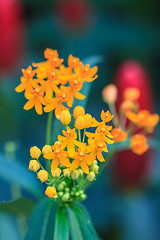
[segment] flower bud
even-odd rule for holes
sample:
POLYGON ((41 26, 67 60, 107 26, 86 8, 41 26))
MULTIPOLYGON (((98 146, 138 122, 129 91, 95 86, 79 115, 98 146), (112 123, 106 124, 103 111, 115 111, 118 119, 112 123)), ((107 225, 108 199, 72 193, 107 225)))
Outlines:
POLYGON ((55 187, 48 186, 46 189, 45 194, 50 198, 52 198, 57 194, 56 189, 55 187))
POLYGON ((98 161, 97 163, 97 160, 94 160, 92 164, 93 165, 97 165, 98 161))
POLYGON ((73 170, 71 174, 71 178, 74 180, 76 180, 79 176, 79 171, 77 170, 73 170))
POLYGON ((68 200, 70 196, 68 192, 66 193, 62 196, 62 201, 67 201, 68 200))
POLYGON ((77 171, 79 172, 79 176, 82 177, 84 172, 82 171, 84 170, 80 169, 77 171))
POLYGON ((88 181, 94 181, 95 179, 95 173, 94 172, 90 172, 87 176, 88 177, 86 177, 88 181))
POLYGON ((80 194, 80 199, 83 200, 87 199, 86 198, 86 194, 82 194, 81 196, 80 194))
POLYGON ((141 155, 148 150, 149 147, 147 143, 147 139, 146 136, 138 134, 134 135, 131 139, 131 148, 133 152, 139 155, 141 155))
POLYGON ((49 145, 45 145, 42 149, 42 153, 43 155, 48 153, 52 152, 52 147, 49 145))
POLYGON ((60 183, 64 186, 67 184, 65 183, 67 182, 63 181, 60 183))
POLYGON ((60 121, 63 123, 61 124, 68 125, 71 121, 71 115, 69 111, 68 110, 64 110, 61 112, 60 121))
POLYGON ((116 86, 114 84, 110 84, 104 88, 102 92, 102 96, 104 100, 106 103, 110 103, 112 104, 116 102, 117 98, 118 91, 116 86))
POLYGON ((80 106, 77 106, 74 108, 73 115, 75 119, 80 116, 82 116, 86 113, 85 112, 84 108, 80 106))
POLYGON ((63 173, 65 177, 70 177, 71 171, 70 170, 66 168, 66 169, 63 170, 63 173))
POLYGON ((34 146, 35 147, 31 147, 30 150, 30 156, 33 158, 38 159, 40 157, 41 153, 41 151, 38 147, 34 146))
POLYGON ((59 168, 57 168, 57 169, 53 171, 54 170, 51 170, 52 176, 55 177, 59 177, 61 173, 61 169, 59 168))
POLYGON ((78 116, 76 120, 75 121, 75 127, 79 130, 84 129, 84 123, 85 125, 84 116, 78 116))
POLYGON ((92 165, 90 168, 90 170, 96 174, 98 174, 99 166, 97 165, 92 165))
POLYGON ((70 191, 69 187, 67 187, 63 190, 66 192, 69 192, 70 191))
POLYGON ((58 191, 62 191, 64 188, 63 184, 62 183, 58 185, 57 188, 58 191))
POLYGON ((60 197, 64 196, 63 195, 63 192, 59 192, 58 195, 60 197))
POLYGON ((92 121, 92 116, 89 114, 85 114, 84 117, 84 128, 88 128, 91 127, 92 121))
POLYGON ((29 163, 29 168, 30 170, 35 172, 39 170, 40 166, 38 162, 35 160, 31 160, 29 163))
POLYGON ((48 180, 48 172, 45 170, 40 170, 37 175, 37 177, 41 180, 39 181, 44 182, 48 180))

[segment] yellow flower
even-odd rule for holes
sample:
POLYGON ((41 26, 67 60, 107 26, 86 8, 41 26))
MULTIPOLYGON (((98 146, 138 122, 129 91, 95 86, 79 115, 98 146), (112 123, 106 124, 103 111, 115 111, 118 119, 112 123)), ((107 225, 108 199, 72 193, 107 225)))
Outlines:
POLYGON ((85 113, 85 111, 83 107, 81 106, 77 106, 74 108, 73 115, 75 119, 80 116, 83 116, 85 113))
POLYGON ((40 156, 41 154, 41 151, 38 147, 34 146, 30 148, 30 155, 32 158, 36 158, 37 160, 40 156))
POLYGON ((80 100, 82 100, 86 97, 78 91, 82 90, 81 89, 83 85, 83 80, 82 80, 79 78, 75 76, 73 76, 73 78, 69 80, 70 87, 69 85, 69 87, 65 87, 64 85, 63 89, 65 89, 66 94, 67 92, 68 99, 67 103, 69 107, 72 107, 73 102, 74 98, 74 97, 80 100))
POLYGON ((46 189, 45 194, 50 198, 52 198, 57 194, 56 189, 55 187, 48 186, 46 189))
POLYGON ((44 90, 40 87, 35 88, 37 89, 32 89, 32 91, 28 92, 26 92, 25 96, 28 100, 28 102, 24 105, 24 109, 26 110, 30 110, 31 108, 35 107, 36 112, 40 115, 43 113, 42 107, 42 103, 44 106, 46 103, 43 97, 44 93, 44 90))
POLYGON ((55 115, 59 120, 60 118, 60 117, 62 110, 68 110, 68 108, 66 107, 61 103, 66 102, 68 101, 66 93, 65 94, 64 90, 60 90, 60 91, 56 93, 56 97, 51 99, 46 99, 47 104, 46 105, 44 108, 45 113, 46 112, 50 112, 55 109, 55 115))
POLYGON ((29 163, 29 169, 32 171, 37 172, 38 171, 40 167, 39 163, 35 160, 31 160, 29 163))
POLYGON ((52 152, 52 147, 49 145, 45 145, 42 149, 42 153, 43 155, 48 153, 52 152))
POLYGON ((95 180, 95 173, 94 172, 90 172, 87 176, 87 180, 90 181, 90 182, 95 180))
POLYGON ((67 168, 63 170, 63 173, 65 177, 70 177, 71 171, 67 168))
POLYGON ((95 118, 91 119, 93 120, 93 122, 91 126, 92 127, 96 127, 100 125, 102 123, 107 123, 111 121, 113 119, 114 115, 110 115, 112 114, 108 111, 104 112, 104 110, 102 110, 101 114, 101 118, 102 122, 98 122, 95 118))
POLYGON ((59 168, 55 169, 57 170, 51 170, 52 175, 53 177, 57 177, 58 178, 59 177, 61 173, 61 169, 59 168))
POLYGON ((69 167, 70 165, 70 161, 69 161, 67 152, 63 150, 62 145, 63 144, 59 141, 57 141, 52 147, 53 151, 45 154, 44 155, 43 157, 47 159, 52 160, 51 169, 51 170, 55 171, 57 168, 59 164, 59 162, 66 167, 69 167))
POLYGON ((89 148, 91 153, 89 154, 89 158, 92 159, 94 160, 92 161, 96 160, 96 156, 97 158, 100 162, 104 162, 105 160, 102 154, 102 152, 108 152, 107 146, 103 140, 99 139, 88 139, 89 148))
POLYGON ((48 172, 45 170, 41 170, 37 173, 37 177, 41 180, 39 181, 44 182, 48 180, 48 172))
POLYGON ((92 123, 92 116, 89 114, 85 114, 84 117, 84 128, 90 128, 92 123))
POLYGON ((89 64, 88 64, 85 66, 81 63, 79 68, 76 68, 75 71, 78 75, 79 74, 82 79, 88 82, 91 82, 95 80, 98 76, 97 74, 96 76, 96 74, 98 70, 97 66, 96 66, 92 68, 91 69, 89 64))
POLYGON ((85 121, 84 116, 78 116, 75 121, 75 128, 79 130, 86 128, 83 126, 85 125, 85 121))
POLYGON ((62 130, 64 131, 62 131, 64 136, 58 135, 58 140, 62 142, 62 148, 63 150, 66 146, 67 148, 67 150, 70 157, 73 157, 75 154, 75 145, 78 146, 82 144, 76 140, 77 138, 77 133, 75 132, 75 128, 73 129, 69 129, 71 128, 67 127, 67 131, 62 130))
POLYGON ((81 147, 78 147, 78 152, 75 153, 74 159, 71 164, 70 169, 71 170, 73 170, 79 167, 80 166, 83 171, 87 174, 89 173, 89 169, 88 165, 89 167, 95 159, 92 159, 88 153, 88 148, 84 142, 82 146, 81 144, 81 147))

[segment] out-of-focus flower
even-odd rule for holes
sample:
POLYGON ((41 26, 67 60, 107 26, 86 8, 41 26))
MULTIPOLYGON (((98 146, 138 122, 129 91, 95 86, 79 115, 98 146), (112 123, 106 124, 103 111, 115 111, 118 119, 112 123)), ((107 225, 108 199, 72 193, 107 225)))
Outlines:
POLYGON ((133 152, 139 155, 141 155, 148 150, 149 146, 147 144, 147 140, 145 136, 143 135, 138 134, 134 135, 131 139, 131 148, 133 152))
POLYGON ((124 113, 128 111, 132 111, 135 105, 133 101, 129 100, 125 100, 121 103, 120 107, 120 111, 123 113, 124 113))
POLYGON ((116 102, 117 98, 118 91, 116 86, 114 84, 110 84, 104 88, 102 92, 102 96, 105 102, 107 103, 111 103, 111 104, 116 102))
POLYGON ((119 142, 124 141, 127 139, 127 133, 121 129, 119 128, 113 128, 113 131, 112 129, 111 133, 115 142, 119 142))
POLYGON ((124 99, 132 101, 137 101, 138 100, 140 96, 140 92, 138 88, 133 87, 129 87, 125 89, 123 93, 123 95, 124 99))

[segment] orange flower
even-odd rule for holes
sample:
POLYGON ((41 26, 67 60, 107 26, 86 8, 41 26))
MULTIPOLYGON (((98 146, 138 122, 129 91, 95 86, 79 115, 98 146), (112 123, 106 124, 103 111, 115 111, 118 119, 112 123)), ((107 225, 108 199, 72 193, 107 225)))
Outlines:
POLYGON ((67 150, 70 157, 74 157, 75 153, 75 145, 77 146, 81 146, 82 143, 81 143, 76 140, 77 138, 77 133, 75 131, 75 127, 74 129, 70 129, 67 125, 67 131, 62 130, 64 131, 62 131, 64 136, 58 135, 58 140, 62 142, 62 148, 63 150, 66 146, 67 148, 67 150))
MULTIPOLYGON (((108 111, 104 112, 102 109, 101 115, 101 119, 103 123, 107 123, 111 121, 113 119, 114 115, 110 115, 112 114, 108 111)), ((95 118, 91 119, 93 120, 92 127, 95 127, 101 124, 101 122, 98 122, 95 118)))
POLYGON ((69 82, 70 86, 68 87, 63 87, 68 96, 68 101, 67 103, 69 107, 72 107, 73 102, 74 98, 74 97, 80 100, 82 100, 86 97, 82 94, 78 92, 81 90, 83 83, 84 82, 77 77, 74 78, 69 80, 69 82))
POLYGON ((77 106, 74 108, 73 115, 75 119, 79 116, 83 116, 85 113, 85 112, 84 108, 80 106, 77 106))
POLYGON ((33 78, 35 75, 35 70, 32 70, 32 67, 30 66, 26 69, 22 69, 23 77, 21 77, 21 82, 15 89, 16 92, 21 92, 25 90, 31 90, 33 86, 34 87, 35 87, 37 83, 38 82, 34 79, 33 78))
POLYGON ((123 113, 124 113, 128 111, 132 111, 135 105, 133 101, 129 100, 125 100, 121 103, 120 107, 120 111, 123 113))
POLYGON ((40 87, 35 88, 37 89, 32 89, 32 91, 28 92, 26 92, 25 96, 29 101, 24 105, 24 109, 27 110, 31 109, 31 108, 35 107, 36 112, 40 115, 43 113, 42 107, 42 103, 44 106, 46 103, 43 97, 44 93, 44 90, 40 87))
POLYGON ((108 144, 112 144, 115 142, 112 139, 113 137, 111 133, 110 132, 112 128, 112 126, 106 126, 104 122, 103 122, 101 123, 100 123, 95 132, 95 133, 86 132, 86 136, 89 138, 103 139, 103 141, 104 141, 108 144))
POLYGON ((76 68, 79 67, 80 63, 80 62, 79 58, 74 57, 71 55, 69 55, 68 60, 68 66, 72 68, 76 68))
POLYGON ((93 162, 96 159, 92 159, 87 153, 87 148, 86 144, 82 144, 84 145, 80 145, 82 146, 78 148, 78 152, 75 153, 74 159, 71 164, 70 169, 71 170, 73 170, 79 167, 79 165, 86 174, 90 173, 89 172, 89 168, 88 166, 90 166, 93 162))
POLYGON ((102 152, 108 152, 107 146, 103 140, 99 139, 88 139, 89 148, 88 146, 88 148, 90 152, 89 157, 89 159, 92 159, 94 161, 96 158, 97 156, 97 158, 100 162, 104 162, 105 160, 102 154, 102 152))
POLYGON ((157 114, 149 114, 151 113, 147 110, 142 110, 140 111, 136 114, 132 112, 127 112, 126 115, 129 120, 137 125, 137 126, 146 128, 147 130, 147 128, 152 129, 158 124, 159 120, 159 115, 157 114))
POLYGON ((56 93, 56 97, 51 99, 46 99, 46 103, 47 101, 45 108, 44 106, 44 111, 47 112, 49 112, 55 109, 55 115, 57 119, 60 119, 60 117, 62 110, 67 110, 69 109, 62 104, 63 102, 67 102, 68 100, 66 93, 62 90, 58 90, 60 91, 56 93))
POLYGON ((111 133, 113 136, 115 142, 119 142, 124 141, 127 139, 127 133, 122 130, 119 128, 114 128, 111 132, 111 133))
POLYGON ((63 144, 59 141, 58 141, 52 146, 53 152, 46 153, 43 157, 50 160, 52 159, 51 170, 56 170, 59 164, 60 161, 65 167, 69 167, 70 165, 70 161, 69 161, 67 152, 63 150, 62 145, 63 144))
POLYGON ((139 155, 141 155, 148 150, 149 146, 147 144, 147 140, 145 136, 143 135, 138 134, 134 135, 131 139, 131 148, 133 152, 139 155))
POLYGON ((85 66, 81 63, 80 67, 75 69, 75 72, 80 75, 81 78, 87 82, 91 82, 95 80, 95 79, 99 76, 94 74, 96 74, 98 70, 97 66, 96 66, 92 68, 91 69, 89 64, 88 64, 85 66))
POLYGON ((58 52, 55 50, 54 50, 47 48, 44 52, 44 56, 47 60, 48 58, 48 60, 52 67, 58 67, 62 64, 63 60, 64 59, 60 59, 58 56, 58 52))
POLYGON ((137 101, 140 95, 140 92, 138 88, 130 87, 132 88, 126 88, 123 93, 124 100, 125 99, 133 101, 137 101))

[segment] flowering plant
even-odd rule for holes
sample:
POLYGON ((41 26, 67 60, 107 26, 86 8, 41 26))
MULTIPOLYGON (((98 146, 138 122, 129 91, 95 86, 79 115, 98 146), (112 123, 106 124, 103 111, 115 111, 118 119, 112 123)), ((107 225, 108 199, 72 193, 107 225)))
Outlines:
POLYGON ((157 124, 159 120, 159 116, 146 110, 139 111, 137 102, 140 92, 134 88, 129 88, 124 91, 124 100, 121 106, 118 114, 115 109, 115 104, 117 97, 117 89, 115 85, 109 85, 103 91, 103 98, 111 110, 101 111, 101 120, 98 121, 88 113, 85 113, 85 109, 80 105, 76 106, 72 109, 74 98, 82 100, 86 97, 80 91, 84 83, 94 81, 97 77, 97 67, 90 68, 89 64, 85 65, 77 58, 70 54, 67 67, 63 65, 63 59, 60 58, 56 50, 46 49, 44 53, 46 61, 33 64, 34 69, 30 66, 26 69, 22 69, 21 83, 14 89, 18 92, 24 91, 24 95, 27 101, 23 109, 28 110, 34 107, 37 114, 42 115, 43 111, 49 113, 48 118, 46 142, 41 150, 36 146, 30 147, 30 155, 32 159, 29 163, 29 169, 35 172, 39 180, 46 183, 45 195, 49 197, 33 213, 29 226, 26 239, 54 239, 61 240, 69 239, 69 235, 74 239, 99 239, 96 233, 86 210, 80 202, 86 198, 85 190, 90 182, 94 181, 105 165, 105 158, 110 156, 121 146, 119 142, 124 142, 123 146, 132 149, 133 152, 140 155, 148 150, 146 134, 153 132, 154 128, 157 124), (58 137, 53 142, 51 136, 53 110, 56 117, 61 124, 63 130, 59 129, 58 137), (42 231, 37 232, 38 223, 35 223, 35 215, 40 211, 45 216, 42 231), (55 208, 54 201, 57 202, 57 207, 56 216, 54 216, 55 208), (115 145, 111 149, 109 154, 108 145, 115 145), (113 120, 113 126, 108 124, 113 120), (54 225, 54 218, 56 219, 54 225))

